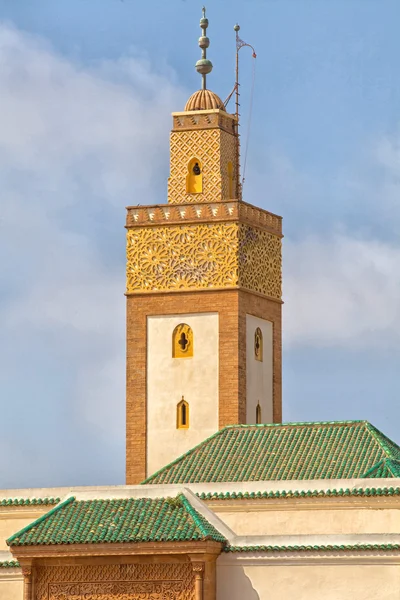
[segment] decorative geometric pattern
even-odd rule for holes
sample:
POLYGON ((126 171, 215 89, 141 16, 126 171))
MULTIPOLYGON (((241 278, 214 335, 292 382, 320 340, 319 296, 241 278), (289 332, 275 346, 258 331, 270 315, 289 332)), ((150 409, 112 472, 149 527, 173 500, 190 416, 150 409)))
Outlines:
POLYGON ((282 286, 281 275, 282 266, 281 261, 281 239, 267 232, 255 229, 245 225, 240 225, 239 236, 239 286, 277 299, 281 298, 281 290, 282 286))
POLYGON ((208 225, 202 224, 165 227, 154 227, 129 229, 127 236, 127 293, 175 290, 224 288, 236 286, 238 281, 238 223, 215 223, 208 225))
POLYGON ((238 221, 257 228, 266 229, 270 232, 280 236, 282 232, 282 219, 278 216, 244 202, 235 200, 230 200, 217 203, 182 204, 176 205, 171 204, 128 207, 127 216, 127 227, 172 224, 187 224, 197 222, 205 222, 238 221))
MULTIPOLYGON (((400 448, 367 421, 348 421, 344 422, 272 424, 262 425, 240 425, 227 427, 221 430, 190 451, 148 478, 144 483, 164 484, 181 483, 252 481, 285 480, 333 479, 365 477, 372 467, 384 459, 400 460, 400 448)), ((388 478, 394 475, 385 474, 388 478)))
POLYGON ((197 129, 181 131, 172 131, 170 139, 170 175, 168 185, 168 202, 174 204, 196 202, 217 202, 227 198, 229 189, 228 166, 229 161, 235 164, 236 156, 235 152, 236 144, 236 137, 220 129, 197 129), (188 171, 188 165, 190 160, 195 157, 202 163, 203 183, 203 192, 196 194, 187 194, 186 189, 186 178, 188 171))
POLYGON ((128 229, 127 238, 127 293, 149 293, 157 291, 163 291, 197 289, 215 289, 239 287, 258 292, 276 299, 281 299, 281 239, 265 231, 255 229, 243 224, 229 223, 217 223, 161 227, 141 227, 128 229))
POLYGON ((179 600, 194 600, 194 574, 190 563, 184 564, 165 563, 155 564, 142 564, 128 564, 89 566, 80 565, 64 567, 55 566, 37 567, 36 588, 35 600, 179 600))

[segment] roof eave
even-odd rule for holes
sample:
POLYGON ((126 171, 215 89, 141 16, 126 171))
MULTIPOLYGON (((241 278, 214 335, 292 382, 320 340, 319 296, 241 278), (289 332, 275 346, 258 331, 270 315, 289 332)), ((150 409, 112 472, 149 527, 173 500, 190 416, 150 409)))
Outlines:
POLYGON ((68 544, 46 545, 15 546, 11 548, 14 558, 22 564, 26 564, 34 560, 36 564, 40 559, 78 557, 125 556, 166 555, 174 555, 189 554, 194 556, 207 554, 208 555, 218 555, 222 552, 224 543, 211 540, 199 540, 201 541, 173 542, 104 543, 88 544, 68 544))

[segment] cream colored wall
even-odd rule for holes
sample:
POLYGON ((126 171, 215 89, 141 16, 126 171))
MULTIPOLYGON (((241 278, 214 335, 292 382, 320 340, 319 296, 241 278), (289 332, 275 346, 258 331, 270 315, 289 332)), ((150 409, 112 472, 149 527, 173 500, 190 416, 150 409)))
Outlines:
POLYGON ((23 581, 22 574, 15 573, 8 579, 8 575, 0 573, 0 600, 23 600, 23 581))
POLYGON ((148 317, 147 326, 147 475, 150 475, 218 430, 218 395, 219 321, 217 313, 148 317), (175 327, 182 322, 192 327, 194 339, 194 354, 192 358, 172 358, 172 335, 175 327), (176 429, 176 407, 182 396, 189 403, 190 425, 188 429, 176 429))
POLYGON ((217 567, 217 600, 322 600, 354 600, 355 598, 365 600, 400 600, 400 565, 376 561, 376 564, 358 564, 353 560, 343 558, 339 564, 325 562, 321 563, 304 560, 309 564, 299 565, 288 562, 277 565, 272 561, 268 564, 244 566, 239 563, 232 565, 223 565, 218 558, 217 567))
POLYGON ((9 550, 9 548, 6 543, 6 539, 26 526, 36 519, 50 510, 53 506, 46 506, 42 508, 34 509, 27 507, 0 507, 0 551, 9 550))
POLYGON ((256 423, 256 408, 259 401, 262 413, 262 423, 273 423, 273 327, 271 322, 250 315, 246 315, 246 423, 256 423), (258 326, 261 330, 263 335, 263 362, 257 361, 254 354, 254 335, 258 326))
POLYGON ((280 501, 281 510, 275 509, 247 511, 223 511, 214 505, 212 509, 237 535, 304 535, 321 534, 396 533, 400 532, 400 501, 397 508, 391 508, 380 506, 380 508, 355 508, 349 503, 346 508, 345 499, 343 502, 341 508, 329 507, 329 500, 326 500, 326 508, 310 508, 306 510, 285 508, 285 500, 280 501))

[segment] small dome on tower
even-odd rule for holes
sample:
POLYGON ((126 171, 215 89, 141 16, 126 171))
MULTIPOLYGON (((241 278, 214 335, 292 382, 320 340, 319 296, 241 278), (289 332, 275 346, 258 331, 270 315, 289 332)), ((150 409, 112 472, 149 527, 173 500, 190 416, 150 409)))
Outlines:
POLYGON ((195 92, 188 100, 185 106, 185 111, 207 110, 214 109, 219 109, 225 111, 225 107, 222 101, 218 95, 211 91, 207 89, 203 89, 195 92))

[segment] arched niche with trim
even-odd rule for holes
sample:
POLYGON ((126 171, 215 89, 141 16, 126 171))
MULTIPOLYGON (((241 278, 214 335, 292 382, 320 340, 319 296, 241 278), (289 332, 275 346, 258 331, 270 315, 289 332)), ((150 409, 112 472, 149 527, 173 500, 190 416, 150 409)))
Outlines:
POLYGON ((184 400, 183 396, 182 399, 177 405, 177 429, 185 429, 189 428, 189 406, 188 402, 184 400))
POLYGON ((261 329, 257 327, 254 334, 254 353, 255 359, 262 362, 263 360, 263 335, 261 329))
POLYGON ((194 194, 198 194, 203 192, 203 183, 202 164, 199 159, 194 157, 189 161, 188 166, 188 171, 186 179, 186 189, 187 193, 194 194))
POLYGON ((262 422, 262 413, 260 404, 258 402, 256 409, 256 424, 261 424, 262 422))
POLYGON ((172 358, 188 358, 193 357, 194 343, 193 331, 190 326, 185 323, 181 323, 175 327, 172 336, 172 358))

